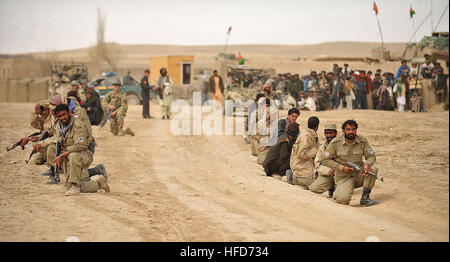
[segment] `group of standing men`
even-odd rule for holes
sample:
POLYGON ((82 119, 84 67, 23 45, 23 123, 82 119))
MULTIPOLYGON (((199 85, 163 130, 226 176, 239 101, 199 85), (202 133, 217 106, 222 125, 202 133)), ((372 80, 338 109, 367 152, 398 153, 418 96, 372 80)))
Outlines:
POLYGON ((173 80, 168 74, 167 68, 163 67, 160 70, 160 75, 156 82, 156 86, 151 87, 149 78, 150 74, 150 70, 146 69, 140 83, 141 89, 141 93, 143 100, 143 108, 142 115, 144 119, 148 119, 153 118, 150 114, 150 106, 149 102, 150 98, 150 91, 152 90, 157 91, 157 94, 161 110, 161 119, 170 119, 171 114, 170 109, 173 99, 173 80))

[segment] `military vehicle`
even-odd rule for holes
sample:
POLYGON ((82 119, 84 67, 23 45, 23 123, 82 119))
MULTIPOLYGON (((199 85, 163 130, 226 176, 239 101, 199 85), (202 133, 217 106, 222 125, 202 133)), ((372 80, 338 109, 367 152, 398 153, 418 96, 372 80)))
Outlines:
POLYGON ((89 79, 88 72, 88 68, 87 64, 79 63, 69 63, 65 64, 51 64, 51 84, 48 90, 48 96, 51 96, 57 93, 66 96, 67 92, 71 90, 71 81, 75 80, 79 82, 79 83, 84 82, 88 83, 89 79))
POLYGON ((444 61, 448 60, 449 54, 449 32, 433 32, 431 36, 425 36, 417 43, 407 43, 404 51, 402 55, 402 59, 411 60, 417 60, 417 58, 422 58, 426 54, 430 55, 432 62, 435 63, 437 59, 444 61))
POLYGON ((244 101, 249 100, 247 99, 253 100, 255 99, 256 93, 258 93, 260 86, 265 83, 266 80, 274 76, 275 76, 275 70, 271 68, 267 69, 254 67, 243 65, 227 65, 225 68, 225 77, 226 75, 225 84, 225 99, 229 99, 235 101, 239 100, 244 101), (255 78, 259 83, 259 87, 254 89, 248 88, 255 78))
MULTIPOLYGON (((249 100, 254 101, 256 97, 256 94, 260 91, 261 85, 265 83, 268 79, 272 77, 276 74, 275 70, 271 68, 267 69, 243 65, 226 65, 224 74, 225 78, 225 85, 224 96, 225 100, 233 100, 235 103, 235 108, 233 109, 244 107, 245 105, 245 102, 249 100), (254 79, 258 79, 258 87, 250 88, 250 86, 254 79)), ((247 115, 247 108, 245 107, 244 115, 247 115)), ((233 112, 225 112, 227 115, 231 115, 233 112)))

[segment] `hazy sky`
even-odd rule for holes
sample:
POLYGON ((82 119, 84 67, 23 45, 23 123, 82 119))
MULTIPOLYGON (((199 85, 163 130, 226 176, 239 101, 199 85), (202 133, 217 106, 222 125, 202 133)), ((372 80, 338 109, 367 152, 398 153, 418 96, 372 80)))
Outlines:
MULTIPOLYGON (((333 41, 363 41, 367 42, 380 41, 376 17, 373 10, 373 0, 248 0, 229 0, 225 1, 203 0, 107 0, 38 0, 0 0, 0 53, 16 53, 63 50, 87 47, 96 44, 96 31, 97 7, 102 10, 106 18, 105 41, 126 44, 163 44, 186 45, 223 45, 227 39, 226 31, 231 24, 232 28, 229 44, 310 44, 333 41)), ((412 37, 412 22, 409 18, 409 9, 411 5, 416 12, 414 22, 416 29, 432 9, 432 20, 428 19, 416 34, 416 39, 420 40, 424 35, 430 35, 432 21, 435 28, 449 0, 376 0, 379 11, 378 16, 385 42, 406 42, 412 37)), ((449 11, 447 10, 436 31, 449 31, 449 11)))

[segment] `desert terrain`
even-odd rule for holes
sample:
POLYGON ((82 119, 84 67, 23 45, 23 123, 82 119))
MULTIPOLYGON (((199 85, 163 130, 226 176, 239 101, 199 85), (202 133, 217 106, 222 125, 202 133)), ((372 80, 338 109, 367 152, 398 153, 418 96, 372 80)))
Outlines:
MULTIPOLYGON (((385 71, 396 72, 400 61, 388 61, 367 63, 360 61, 345 61, 341 59, 337 61, 314 61, 319 58, 357 58, 371 57, 371 50, 379 47, 380 43, 370 42, 326 42, 321 44, 301 45, 229 45, 226 50, 226 54, 233 54, 237 56, 240 52, 245 59, 245 65, 260 67, 270 67, 275 69, 277 73, 293 73, 306 74, 314 70, 319 71, 324 70, 329 71, 333 63, 337 63, 341 66, 346 62, 348 62, 351 69, 370 70, 374 71, 379 68, 385 71)), ((217 69, 216 59, 219 53, 224 51, 224 45, 199 46, 179 45, 143 45, 122 44, 118 45, 120 51, 117 67, 123 70, 125 74, 129 70, 136 79, 140 79, 145 68, 150 68, 150 57, 173 55, 194 55, 193 73, 201 77, 200 70, 211 71, 217 69)), ((94 78, 100 75, 101 71, 90 63, 89 48, 80 48, 80 49, 35 53, 31 54, 34 58, 52 61, 64 61, 89 62, 90 77, 94 78)), ((402 55, 407 43, 385 43, 385 47, 390 51, 391 57, 397 59, 402 55)), ((155 73, 160 69, 155 68, 155 73)))
MULTIPOLYGON (((449 112, 438 109, 423 113, 364 110, 308 112, 302 111, 297 122, 304 128, 309 116, 318 116, 321 122, 318 133, 320 141, 324 141, 323 124, 331 120, 339 125, 347 119, 355 119, 359 124, 358 134, 367 137, 377 155, 377 166, 385 182, 377 181, 371 195, 372 199, 382 200, 380 205, 362 208, 359 204, 362 188, 356 189, 349 206, 338 205, 325 194, 318 195, 274 178, 261 176, 263 170, 240 135, 208 136, 204 135, 172 135, 170 131, 171 121, 160 119, 159 105, 151 102, 151 113, 155 118, 148 120, 141 117, 141 106, 130 106, 124 123, 135 131, 135 136, 115 137, 109 131, 108 124, 99 133, 99 127, 94 126, 93 131, 97 144, 93 165, 104 163, 109 176, 110 193, 101 192, 69 197, 64 196, 64 185, 45 185, 46 178, 40 174, 47 167, 25 164, 31 149, 6 151, 6 147, 34 131, 27 122, 34 107, 33 103, 0 103, 0 228, 0 241, 66 241, 67 236, 75 236, 81 241, 306 241, 364 241, 372 235, 383 242, 390 241, 449 241, 449 112)), ((286 117, 286 111, 279 111, 279 117, 286 117)))

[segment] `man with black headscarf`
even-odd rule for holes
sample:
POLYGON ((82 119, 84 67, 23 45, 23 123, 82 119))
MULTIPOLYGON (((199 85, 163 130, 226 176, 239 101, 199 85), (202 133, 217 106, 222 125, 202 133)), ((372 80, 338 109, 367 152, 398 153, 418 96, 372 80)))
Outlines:
POLYGON ((87 85, 86 95, 86 99, 83 104, 83 106, 86 110, 86 112, 89 118, 91 125, 97 125, 101 123, 104 114, 103 110, 101 106, 101 100, 98 93, 94 90, 92 82, 87 85))
POLYGON ((271 147, 262 165, 267 176, 272 176, 274 173, 280 176, 284 176, 286 172, 290 167, 290 159, 292 146, 299 133, 299 125, 295 122, 288 124, 287 129, 278 139, 277 143, 271 147))

